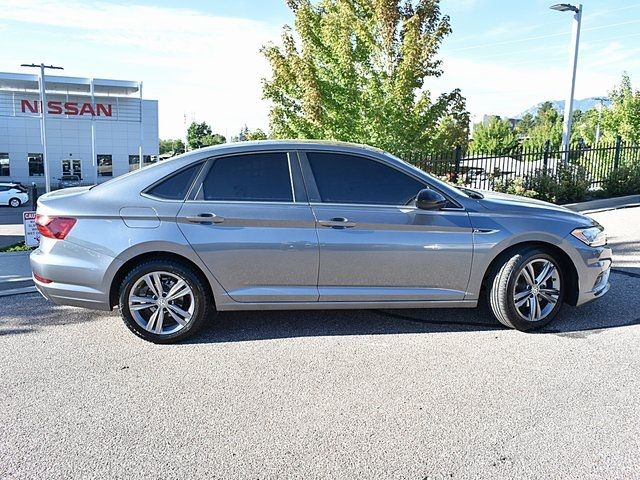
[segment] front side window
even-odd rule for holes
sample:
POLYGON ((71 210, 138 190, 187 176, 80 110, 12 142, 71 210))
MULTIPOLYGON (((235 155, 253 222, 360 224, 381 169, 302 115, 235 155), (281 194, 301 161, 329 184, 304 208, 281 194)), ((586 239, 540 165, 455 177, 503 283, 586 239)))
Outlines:
POLYGON ((425 185, 416 179, 396 169, 375 160, 355 155, 327 152, 307 152, 307 156, 322 202, 329 203, 375 204, 386 205, 406 205, 425 185))
POLYGON ((28 162, 29 176, 44 176, 44 170, 43 153, 28 153, 28 162))
POLYGON ((270 152, 268 153, 261 153, 237 155, 215 159, 203 183, 203 196, 205 200, 216 201, 255 201, 278 202, 293 202, 293 197, 287 152, 270 152))
POLYGON ((0 176, 10 176, 10 167, 9 154, 7 153, 0 153, 0 176))
POLYGON ((159 198, 170 200, 184 200, 190 187, 199 171, 203 163, 199 163, 174 174, 149 189, 146 193, 159 198))
POLYGON ((109 176, 109 177, 113 176, 112 155, 97 155, 97 160, 98 176, 109 176))

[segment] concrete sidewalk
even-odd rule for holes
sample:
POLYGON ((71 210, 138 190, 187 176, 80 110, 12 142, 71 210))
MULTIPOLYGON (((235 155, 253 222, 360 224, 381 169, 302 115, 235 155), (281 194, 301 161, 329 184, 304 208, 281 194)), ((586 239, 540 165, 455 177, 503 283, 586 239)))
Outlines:
POLYGON ((35 291, 35 289, 31 275, 31 271, 29 263, 29 252, 18 252, 14 253, 0 253, 0 296, 18 293, 24 293, 30 291, 35 291))
POLYGON ((24 228, 22 224, 11 224, 7 225, 0 225, 0 248, 6 247, 20 242, 24 240, 24 228))

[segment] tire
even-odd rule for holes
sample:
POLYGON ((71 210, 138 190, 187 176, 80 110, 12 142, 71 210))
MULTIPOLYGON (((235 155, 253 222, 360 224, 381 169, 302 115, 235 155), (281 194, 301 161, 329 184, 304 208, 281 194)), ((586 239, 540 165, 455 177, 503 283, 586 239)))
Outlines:
POLYGON ((202 327, 209 315, 213 303, 211 295, 203 280, 192 268, 178 261, 162 259, 152 259, 140 263, 130 270, 121 283, 119 294, 119 308, 124 323, 133 333, 147 341, 160 344, 168 344, 181 341, 192 336, 202 327), (158 280, 163 291, 162 299, 157 301, 158 280), (175 291, 171 294, 173 286, 175 291))
POLYGON ((14 208, 16 208, 20 207, 22 203, 21 203, 20 199, 14 197, 9 200, 9 205, 14 208))
POLYGON ((565 283, 560 261, 543 249, 537 248, 526 248, 518 252, 507 254, 497 266, 487 283, 488 305, 498 321, 508 327, 523 331, 529 331, 543 327, 553 320, 560 310, 565 296, 565 283), (543 271, 549 263, 553 267, 543 271))

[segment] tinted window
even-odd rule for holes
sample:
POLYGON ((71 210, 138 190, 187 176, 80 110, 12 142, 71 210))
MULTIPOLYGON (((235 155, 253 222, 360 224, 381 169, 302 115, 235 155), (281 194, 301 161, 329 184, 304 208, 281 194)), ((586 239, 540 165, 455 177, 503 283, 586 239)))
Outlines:
POLYGON ((287 154, 278 152, 270 152, 223 157, 215 160, 203 184, 204 200, 249 201, 270 201, 291 202, 293 199, 287 154))
POLYGON ((174 200, 184 200, 188 191, 196 176, 201 166, 200 163, 183 170, 169 177, 160 183, 151 188, 147 193, 160 198, 174 200))
POLYGON ((404 205, 416 195, 424 186, 421 182, 393 168, 371 159, 358 156, 325 152, 308 152, 307 155, 322 201, 330 203, 383 204, 388 205, 404 205))

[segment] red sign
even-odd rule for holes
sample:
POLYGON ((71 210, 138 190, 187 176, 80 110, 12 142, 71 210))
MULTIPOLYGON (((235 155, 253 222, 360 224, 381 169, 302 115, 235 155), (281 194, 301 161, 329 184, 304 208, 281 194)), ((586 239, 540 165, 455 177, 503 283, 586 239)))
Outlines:
MULTIPOLYGON (((88 103, 52 101, 47 101, 47 113, 53 115, 59 115, 80 116, 87 115, 112 117, 112 104, 106 104, 98 103, 94 104, 88 103)), ((21 99, 21 113, 39 113, 42 102, 34 100, 33 102, 25 99, 21 99)))

